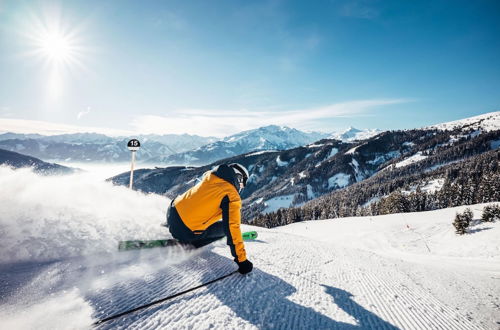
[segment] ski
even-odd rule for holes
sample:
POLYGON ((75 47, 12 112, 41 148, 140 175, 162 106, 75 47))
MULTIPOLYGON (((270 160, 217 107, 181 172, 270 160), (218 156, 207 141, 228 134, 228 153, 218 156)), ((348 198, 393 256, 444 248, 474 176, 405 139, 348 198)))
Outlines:
POLYGON ((121 251, 126 250, 143 249, 160 247, 177 246, 183 246, 180 242, 174 239, 160 239, 156 240, 136 240, 120 241, 118 248, 121 251))
MULTIPOLYGON (((160 239, 156 240, 134 240, 120 241, 118 246, 118 250, 121 251, 140 249, 145 249, 163 247, 175 246, 188 247, 192 246, 189 244, 184 244, 180 242, 175 239, 160 239)), ((242 237, 244 241, 252 240, 256 239, 258 235, 256 231, 250 231, 242 233, 242 237)))
POLYGON ((247 232, 243 232, 242 234, 243 240, 253 240, 257 238, 258 236, 257 232, 255 231, 249 231, 247 232))

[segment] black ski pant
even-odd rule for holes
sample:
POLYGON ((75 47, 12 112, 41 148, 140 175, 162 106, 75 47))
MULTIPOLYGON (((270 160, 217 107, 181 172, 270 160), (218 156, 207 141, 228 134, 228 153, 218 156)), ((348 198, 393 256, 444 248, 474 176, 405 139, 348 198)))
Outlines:
POLYGON ((173 237, 181 242, 190 244, 198 248, 209 244, 225 237, 226 236, 222 221, 219 221, 213 224, 203 231, 191 231, 184 223, 180 217, 175 207, 171 204, 167 213, 167 222, 169 230, 173 237))

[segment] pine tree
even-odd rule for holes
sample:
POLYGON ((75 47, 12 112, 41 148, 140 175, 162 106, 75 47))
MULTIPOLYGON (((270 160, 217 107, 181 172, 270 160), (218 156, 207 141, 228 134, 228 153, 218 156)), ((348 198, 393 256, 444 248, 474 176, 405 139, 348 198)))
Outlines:
POLYGON ((472 212, 468 207, 462 214, 458 213, 456 213, 455 220, 454 219, 453 226, 455 227, 456 231, 457 234, 461 235, 465 234, 467 229, 469 226, 473 216, 472 212))
POLYGON ((484 222, 491 222, 495 221, 500 220, 500 205, 494 204, 496 205, 487 206, 484 208, 481 220, 484 222))

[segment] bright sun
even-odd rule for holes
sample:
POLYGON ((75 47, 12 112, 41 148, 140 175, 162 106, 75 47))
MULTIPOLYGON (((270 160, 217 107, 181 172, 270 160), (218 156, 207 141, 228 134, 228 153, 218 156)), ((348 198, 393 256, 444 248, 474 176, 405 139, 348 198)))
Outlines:
POLYGON ((27 54, 35 57, 44 62, 49 67, 56 67, 59 69, 73 69, 76 65, 81 67, 82 63, 83 48, 82 45, 82 25, 69 24, 69 18, 64 19, 64 15, 60 11, 54 9, 50 11, 48 10, 38 14, 33 13, 25 26, 23 34, 27 37, 31 49, 27 54))
POLYGON ((50 99, 58 99, 62 96, 64 91, 71 82, 71 74, 79 70, 85 70, 84 60, 86 48, 82 42, 83 29, 82 25, 68 24, 72 21, 57 7, 49 7, 37 12, 31 12, 21 32, 26 39, 29 50, 24 54, 38 60, 43 64, 40 68, 40 73, 44 78, 44 87, 50 99))
POLYGON ((40 31, 36 39, 36 52, 38 56, 52 65, 60 66, 62 65, 71 66, 77 62, 79 53, 76 41, 70 34, 65 34, 59 30, 46 30, 44 31, 40 31))
POLYGON ((66 37, 57 32, 50 32, 41 37, 39 46, 42 54, 47 57, 49 61, 57 63, 66 62, 71 59, 72 53, 72 46, 70 40, 66 37))
POLYGON ((47 77, 46 86, 47 95, 52 99, 57 99, 62 95, 64 88, 67 84, 66 78, 68 70, 73 70, 76 65, 80 64, 78 57, 79 53, 75 39, 68 34, 64 34, 61 29, 43 30, 39 30, 34 44, 35 48, 34 52, 38 58, 45 62, 50 71, 47 77))

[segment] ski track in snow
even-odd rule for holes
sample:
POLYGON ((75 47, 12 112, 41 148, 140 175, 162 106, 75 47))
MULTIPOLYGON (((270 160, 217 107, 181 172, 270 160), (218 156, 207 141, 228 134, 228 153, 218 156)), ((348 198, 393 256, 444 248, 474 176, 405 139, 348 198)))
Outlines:
MULTIPOLYGON (((272 328, 385 329, 480 329, 457 311, 453 310, 425 291, 403 273, 395 271, 390 262, 373 254, 359 251, 350 251, 328 244, 282 234, 262 233, 262 242, 247 243, 254 262, 259 268, 247 276, 236 275, 217 283, 166 303, 121 319, 103 326, 104 329, 121 328, 152 329, 163 325, 174 328, 272 328)), ((181 267, 183 276, 173 283, 186 281, 186 277, 190 278, 188 288, 215 278, 210 265, 216 264, 219 276, 231 272, 234 268, 231 260, 223 257, 225 247, 221 246, 214 251, 206 251, 200 258, 204 260, 194 267, 181 267)), ((148 284, 132 285, 130 290, 134 292, 143 291, 148 284)), ((165 279, 148 285, 157 288, 165 288, 165 279)), ((161 297, 172 293, 161 292, 161 297)))
MULTIPOLYGON (((259 228, 260 235, 257 241, 246 243, 249 257, 255 265, 254 271, 245 277, 238 274, 168 301, 100 325, 100 329, 155 329, 159 328, 188 329, 227 328, 331 329, 484 329, 467 318, 464 311, 454 309, 424 289, 407 275, 395 261, 366 251, 346 248, 326 242, 316 242, 304 237, 259 228)), ((234 271, 236 267, 229 255, 224 242, 220 241, 209 247, 190 253, 188 259, 169 265, 167 258, 159 252, 163 249, 124 252, 121 263, 117 261, 82 267, 82 260, 56 262, 45 266, 40 274, 36 274, 30 284, 20 290, 19 294, 42 298, 50 292, 50 287, 68 290, 73 289, 92 309, 93 321, 104 318, 196 286, 234 271), (126 270, 136 266, 141 269, 136 276, 128 274, 134 270, 126 270), (154 264, 158 267, 145 267, 154 264)), ((30 267, 16 271, 13 276, 18 278, 30 271, 30 267)), ((84 329, 91 324, 79 324, 84 329)), ((39 323, 36 328, 45 328, 39 323)))

